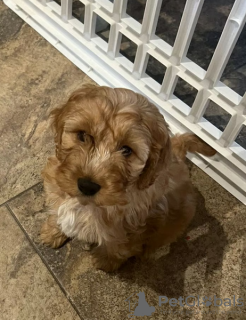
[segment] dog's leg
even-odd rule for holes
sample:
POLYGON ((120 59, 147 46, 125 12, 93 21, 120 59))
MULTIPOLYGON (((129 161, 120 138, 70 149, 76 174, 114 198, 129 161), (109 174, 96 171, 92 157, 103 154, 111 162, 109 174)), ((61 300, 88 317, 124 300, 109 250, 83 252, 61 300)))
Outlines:
POLYGON ((57 224, 57 215, 53 214, 49 216, 47 220, 43 225, 41 229, 40 238, 42 243, 53 248, 57 248, 63 245, 66 240, 68 239, 66 235, 61 231, 57 224))
POLYGON ((187 227, 193 216, 193 212, 186 218, 175 219, 173 220, 171 219, 165 222, 160 221, 155 233, 148 237, 148 242, 144 245, 144 249, 143 254, 141 258, 143 259, 147 259, 151 258, 155 251, 161 247, 168 244, 172 243, 178 240, 179 236, 180 237, 187 227))
POLYGON ((190 223, 195 213, 196 209, 196 196, 194 192, 191 184, 187 182, 187 183, 178 187, 174 192, 167 195, 167 199, 169 208, 168 216, 167 217, 160 215, 155 217, 151 217, 147 220, 147 224, 148 228, 146 232, 146 242, 144 252, 144 258, 150 257, 154 251, 162 246, 169 244, 176 241, 184 232, 190 223))
MULTIPOLYGON (((128 257, 122 256, 118 253, 117 255, 116 252, 117 249, 114 245, 114 248, 108 245, 108 247, 104 244, 93 249, 92 253, 93 257, 93 263, 96 268, 102 270, 106 272, 111 272, 115 271, 120 268, 121 265, 126 261, 128 257)), ((120 252, 120 248, 119 251, 117 252, 120 252)))
POLYGON ((94 248, 92 252, 93 258, 93 263, 96 268, 102 270, 106 272, 111 272, 115 271, 120 268, 122 264, 123 264, 131 257, 135 256, 139 256, 143 251, 143 239, 138 237, 134 235, 129 238, 127 242, 121 243, 105 243, 101 245, 94 248))

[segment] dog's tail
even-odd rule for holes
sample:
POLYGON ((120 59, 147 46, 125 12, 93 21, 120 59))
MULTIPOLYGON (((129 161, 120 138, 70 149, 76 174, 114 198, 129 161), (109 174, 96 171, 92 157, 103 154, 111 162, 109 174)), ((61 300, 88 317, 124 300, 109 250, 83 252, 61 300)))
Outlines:
POLYGON ((214 155, 216 154, 216 150, 215 150, 198 137, 196 135, 189 133, 184 133, 186 134, 179 135, 175 135, 175 136, 171 138, 172 146, 172 150, 175 155, 183 160, 185 160, 185 159, 187 152, 189 152, 193 153, 197 152, 209 157, 214 155))

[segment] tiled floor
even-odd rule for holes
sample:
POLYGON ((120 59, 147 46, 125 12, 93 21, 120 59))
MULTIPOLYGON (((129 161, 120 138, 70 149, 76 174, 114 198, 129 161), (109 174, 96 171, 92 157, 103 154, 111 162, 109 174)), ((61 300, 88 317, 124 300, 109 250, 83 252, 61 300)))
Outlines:
POLYGON ((232 196, 195 166, 189 163, 192 180, 197 189, 199 200, 198 212, 188 232, 190 239, 182 238, 176 243, 158 252, 153 261, 141 263, 132 258, 120 271, 110 275, 93 269, 90 255, 82 250, 79 242, 73 241, 66 244, 63 248, 56 250, 46 248, 39 243, 39 229, 45 218, 43 190, 40 178, 40 172, 46 158, 54 150, 51 135, 47 128, 47 117, 51 109, 61 103, 68 93, 81 85, 88 78, 5 6, 0 2, 0 108, 1 112, 0 125, 1 138, 0 151, 0 314, 0 320, 58 319, 119 320, 127 319, 130 313, 127 298, 133 294, 132 300, 136 299, 135 293, 144 291, 149 305, 155 306, 155 312, 149 317, 142 317, 142 319, 174 319, 211 320, 246 319, 246 307, 224 307, 176 308, 166 305, 159 307, 157 298, 161 295, 176 299, 180 296, 216 296, 223 299, 246 298, 246 208, 232 196), (181 313, 163 315, 163 311, 176 311, 181 313), (214 311, 214 314, 202 314, 201 311, 214 311), (188 310, 200 312, 197 314, 187 314, 188 310), (230 314, 221 313, 230 310, 230 314), (235 314, 239 309, 242 314, 235 314))

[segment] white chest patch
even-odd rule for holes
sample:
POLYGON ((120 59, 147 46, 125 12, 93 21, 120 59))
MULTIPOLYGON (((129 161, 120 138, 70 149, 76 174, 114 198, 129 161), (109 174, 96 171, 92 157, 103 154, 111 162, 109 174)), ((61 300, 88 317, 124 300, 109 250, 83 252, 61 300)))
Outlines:
POLYGON ((75 237, 81 240, 92 243, 100 243, 102 240, 98 234, 98 227, 96 221, 96 214, 99 214, 99 210, 95 206, 89 205, 83 206, 77 201, 78 200, 74 198, 70 199, 60 206, 58 210, 58 218, 57 222, 61 229, 67 236, 72 238, 75 237))
MULTIPOLYGON (((127 233, 131 230, 138 233, 144 231, 146 220, 149 214, 154 213, 154 211, 150 210, 151 206, 150 196, 145 191, 140 194, 134 195, 133 193, 129 202, 135 205, 133 206, 128 205, 124 207, 124 213, 122 207, 112 206, 101 208, 94 205, 87 205, 83 206, 76 198, 70 198, 59 207, 57 214, 58 214, 58 218, 57 222, 62 231, 67 237, 76 238, 85 242, 102 244, 105 241, 123 243, 128 241, 127 233)), ((163 214, 167 214, 168 210, 165 196, 158 201, 159 209, 163 210, 163 214)))

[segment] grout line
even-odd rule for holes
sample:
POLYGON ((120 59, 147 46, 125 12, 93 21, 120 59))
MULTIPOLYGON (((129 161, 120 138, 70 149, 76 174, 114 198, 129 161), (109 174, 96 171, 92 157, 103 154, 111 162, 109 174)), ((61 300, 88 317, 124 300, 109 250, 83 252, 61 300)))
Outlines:
POLYGON ((8 205, 8 203, 20 196, 24 194, 25 192, 29 191, 33 188, 34 188, 39 185, 43 183, 40 180, 39 182, 24 190, 18 194, 14 196, 6 201, 0 204, 0 209, 3 205, 4 206, 8 205))
MULTIPOLYGON (((22 231, 36 253, 37 253, 41 260, 44 264, 63 293, 81 320, 84 320, 81 316, 77 307, 74 302, 73 302, 60 281, 57 276, 53 273, 52 269, 51 269, 46 260, 36 245, 32 240, 14 213, 10 207, 8 203, 5 203, 5 207, 6 207, 13 218, 22 231)), ((27 188, 26 192, 28 190, 27 188)), ((2 206, 1 204, 0 208, 2 206)))

